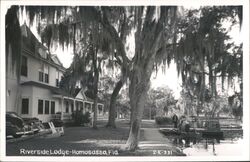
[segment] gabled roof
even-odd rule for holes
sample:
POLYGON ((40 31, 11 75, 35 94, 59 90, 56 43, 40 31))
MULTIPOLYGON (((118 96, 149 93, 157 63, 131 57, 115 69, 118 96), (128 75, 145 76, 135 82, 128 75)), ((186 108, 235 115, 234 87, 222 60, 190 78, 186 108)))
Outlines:
POLYGON ((59 59, 56 54, 51 54, 51 58, 54 63, 58 65, 63 66, 63 65, 59 59))
MULTIPOLYGON (((80 93, 83 95, 83 98, 86 98, 84 99, 90 102, 94 102, 94 99, 90 96, 89 95, 89 91, 84 91, 83 88, 76 88, 74 94, 73 95, 75 99, 80 93)), ((99 97, 97 102, 100 103, 102 102, 100 99, 99 97)))
POLYGON ((94 100, 86 96, 87 100, 87 101, 92 102, 94 102, 94 100))
POLYGON ((76 97, 79 93, 81 90, 81 88, 76 88, 74 93, 73 96, 76 97))
POLYGON ((60 67, 64 69, 65 69, 57 56, 54 53, 53 55, 48 52, 48 48, 43 45, 35 36, 30 29, 26 24, 25 22, 21 27, 21 32, 23 45, 24 49, 29 51, 29 55, 30 54, 38 58, 46 61, 52 64, 60 67), (39 48, 41 48, 46 54, 47 55, 46 58, 43 58, 39 52, 39 48))

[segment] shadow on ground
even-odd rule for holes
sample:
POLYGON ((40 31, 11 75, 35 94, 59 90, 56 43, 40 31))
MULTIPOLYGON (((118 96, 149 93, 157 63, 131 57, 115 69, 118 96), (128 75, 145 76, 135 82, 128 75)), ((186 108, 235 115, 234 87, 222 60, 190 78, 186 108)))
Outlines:
MULTIPOLYGON (((99 121, 98 129, 95 129, 87 127, 69 127, 65 128, 65 135, 60 137, 53 138, 49 138, 42 136, 33 138, 28 140, 11 143, 7 143, 6 148, 6 152, 7 156, 63 156, 66 154, 47 154, 45 155, 36 153, 34 154, 26 154, 22 153, 22 150, 46 150, 54 152, 59 150, 64 151, 69 150, 71 152, 65 156, 84 156, 81 154, 73 154, 72 150, 87 152, 94 151, 100 151, 113 152, 107 155, 131 156, 158 156, 161 154, 154 154, 154 147, 151 149, 139 149, 135 152, 123 151, 119 148, 125 144, 128 137, 129 131, 129 122, 125 120, 117 122, 117 128, 106 128, 105 125, 106 122, 102 121, 99 121)), ((156 136, 155 135, 156 128, 154 128, 154 132, 150 133, 150 128, 144 129, 143 127, 140 133, 140 141, 145 141, 146 139, 144 135, 145 129, 148 134, 156 136)), ((180 153, 171 147, 166 146, 164 150, 175 150, 169 155, 164 156, 178 155, 182 155, 180 153)), ((147 125, 151 127, 153 122, 143 122, 143 125, 147 125)), ((90 156, 101 155, 99 154, 85 154, 90 156)))

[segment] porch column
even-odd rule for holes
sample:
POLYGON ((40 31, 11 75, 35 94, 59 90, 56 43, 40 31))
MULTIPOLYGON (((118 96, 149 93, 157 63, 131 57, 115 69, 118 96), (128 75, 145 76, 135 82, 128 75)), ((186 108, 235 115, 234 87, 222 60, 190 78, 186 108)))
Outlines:
POLYGON ((63 120, 63 110, 64 98, 62 96, 61 101, 61 120, 63 120))

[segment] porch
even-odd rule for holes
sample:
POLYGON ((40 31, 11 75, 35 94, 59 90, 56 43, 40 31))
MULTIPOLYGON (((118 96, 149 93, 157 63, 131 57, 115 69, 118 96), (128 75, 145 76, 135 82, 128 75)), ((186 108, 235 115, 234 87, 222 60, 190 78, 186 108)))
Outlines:
MULTIPOLYGON (((76 111, 80 112, 80 113, 84 114, 88 111, 91 115, 93 112, 93 105, 94 103, 92 101, 79 99, 76 98, 59 95, 53 95, 53 97, 59 99, 59 111, 52 115, 52 119, 59 119, 66 123, 66 122, 70 122, 72 119, 72 113, 76 111)), ((100 103, 98 103, 97 106, 97 114, 98 116, 102 116, 104 113, 104 105, 100 103)))

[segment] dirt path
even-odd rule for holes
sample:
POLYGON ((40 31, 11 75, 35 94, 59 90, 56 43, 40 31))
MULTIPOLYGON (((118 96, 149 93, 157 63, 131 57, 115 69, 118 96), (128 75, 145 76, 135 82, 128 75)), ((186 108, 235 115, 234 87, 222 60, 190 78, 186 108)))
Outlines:
POLYGON ((139 146, 140 149, 165 149, 173 146, 170 140, 165 137, 164 136, 164 135, 159 132, 159 128, 156 126, 154 121, 150 120, 146 120, 142 121, 142 129, 144 133, 144 140, 142 141, 140 141, 139 146))
POLYGON ((182 151, 173 145, 171 141, 162 134, 159 131, 159 127, 158 129, 154 122, 155 121, 142 121, 142 128, 144 136, 144 140, 139 142, 138 148, 139 146, 138 152, 145 152, 145 154, 152 154, 158 156, 170 156, 183 155, 182 151))
POLYGON ((144 137, 146 141, 154 141, 169 142, 169 140, 161 134, 158 130, 158 128, 143 128, 144 132, 144 137))

